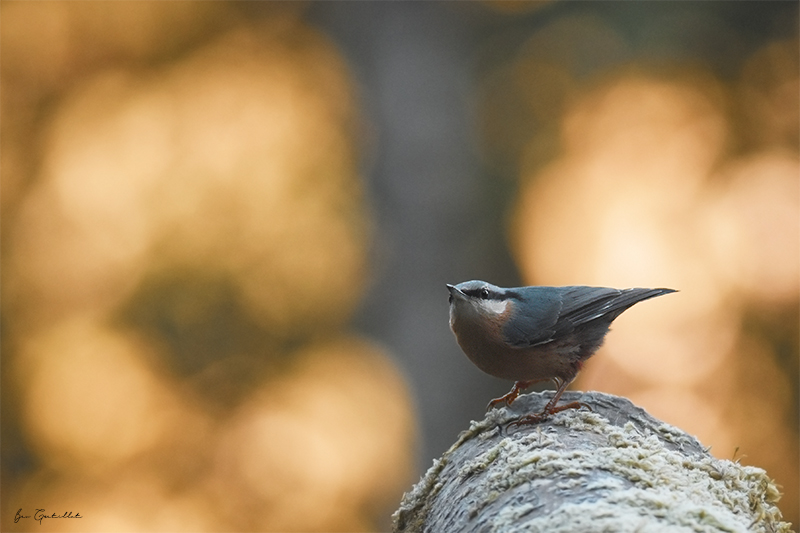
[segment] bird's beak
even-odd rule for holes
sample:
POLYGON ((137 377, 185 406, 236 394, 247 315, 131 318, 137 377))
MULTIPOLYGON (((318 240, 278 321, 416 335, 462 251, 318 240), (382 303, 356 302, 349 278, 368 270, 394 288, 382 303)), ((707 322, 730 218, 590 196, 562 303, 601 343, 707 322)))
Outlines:
POLYGON ((461 299, 465 299, 466 295, 459 289, 455 286, 448 284, 446 285, 450 293, 451 297, 455 297, 461 299))

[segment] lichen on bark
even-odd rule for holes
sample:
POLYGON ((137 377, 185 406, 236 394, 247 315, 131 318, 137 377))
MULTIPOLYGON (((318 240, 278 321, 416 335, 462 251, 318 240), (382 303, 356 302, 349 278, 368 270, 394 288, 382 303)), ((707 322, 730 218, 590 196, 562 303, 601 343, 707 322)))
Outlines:
POLYGON ((563 402, 579 401, 592 409, 566 410, 539 424, 508 428, 507 424, 521 415, 540 411, 553 393, 523 395, 509 408, 490 410, 482 421, 472 423, 404 498, 393 517, 395 532, 478 532, 545 531, 549 533, 570 532, 646 532, 650 531, 703 532, 789 532, 792 524, 784 522, 776 505, 781 493, 763 469, 715 458, 693 437, 653 417, 624 398, 593 392, 564 394, 563 402))

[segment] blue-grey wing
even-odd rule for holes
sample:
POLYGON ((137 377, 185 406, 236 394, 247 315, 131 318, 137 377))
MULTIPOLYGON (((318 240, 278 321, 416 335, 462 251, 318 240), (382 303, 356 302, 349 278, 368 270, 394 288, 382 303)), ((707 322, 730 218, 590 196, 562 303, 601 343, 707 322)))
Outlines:
POLYGON ((530 287, 514 289, 526 304, 521 307, 526 311, 507 323, 504 332, 507 342, 512 345, 522 347, 543 344, 566 337, 583 325, 592 323, 609 325, 619 314, 640 301, 674 291, 670 289, 647 289, 637 288, 621 290, 611 288, 579 286, 565 287, 530 287))
POLYGON ((506 292, 514 295, 513 303, 513 315, 508 318, 503 329, 506 342, 513 346, 524 347, 549 342, 555 333, 563 305, 560 287, 522 287, 513 289, 506 292))

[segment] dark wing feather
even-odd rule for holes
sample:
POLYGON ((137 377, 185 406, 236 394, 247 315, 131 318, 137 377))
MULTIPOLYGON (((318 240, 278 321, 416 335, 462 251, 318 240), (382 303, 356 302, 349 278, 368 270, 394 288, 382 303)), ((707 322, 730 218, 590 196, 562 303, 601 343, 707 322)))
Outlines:
POLYGON ((576 286, 560 287, 564 304, 559 317, 560 321, 569 321, 574 326, 588 321, 611 306, 620 296, 623 291, 611 288, 576 286))
POLYGON ((601 287, 570 286, 566 287, 533 287, 515 290, 531 302, 543 296, 546 301, 541 305, 526 305, 532 310, 531 317, 520 317, 505 327, 506 340, 512 345, 521 347, 547 343, 568 336, 579 326, 595 323, 608 325, 625 310, 638 302, 675 291, 671 289, 649 289, 637 288, 621 290, 601 287), (542 289, 538 292, 530 292, 530 289, 542 289))
POLYGON ((623 312, 638 302, 675 291, 671 289, 660 289, 633 288, 617 291, 618 294, 601 305, 594 308, 593 310, 587 308, 585 313, 576 314, 570 318, 576 325, 588 322, 600 318, 602 318, 610 323, 623 312))

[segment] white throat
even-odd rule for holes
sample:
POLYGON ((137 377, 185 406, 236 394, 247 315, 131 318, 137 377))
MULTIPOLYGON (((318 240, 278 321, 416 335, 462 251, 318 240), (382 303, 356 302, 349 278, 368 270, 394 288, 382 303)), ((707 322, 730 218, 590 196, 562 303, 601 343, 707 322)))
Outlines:
POLYGON ((478 300, 477 303, 478 305, 485 313, 498 315, 503 313, 506 309, 508 304, 508 300, 478 300))

